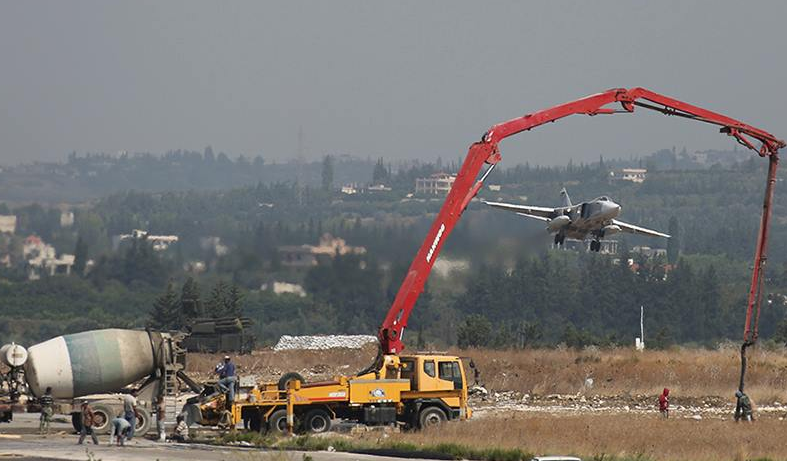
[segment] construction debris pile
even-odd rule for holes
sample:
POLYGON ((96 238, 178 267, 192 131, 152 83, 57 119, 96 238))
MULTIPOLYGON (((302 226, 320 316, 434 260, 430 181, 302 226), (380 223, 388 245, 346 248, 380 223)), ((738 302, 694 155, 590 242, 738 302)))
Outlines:
MULTIPOLYGON (((474 409, 474 415, 481 417, 496 414, 503 410, 515 412, 544 413, 556 416, 563 414, 617 414, 628 413, 653 414, 658 413, 657 396, 641 394, 629 395, 615 395, 553 394, 543 395, 524 393, 513 391, 493 391, 480 386, 474 386, 469 390, 471 403, 474 409)), ((680 397, 671 402, 671 417, 700 420, 704 418, 725 418, 730 416, 734 410, 734 403, 719 396, 705 396, 703 397, 680 397)), ((783 415, 786 406, 776 401, 758 406, 758 411, 775 415, 783 415)))
POLYGON ((361 349, 366 345, 377 341, 376 336, 366 335, 336 335, 314 336, 295 336, 283 335, 274 347, 274 351, 293 350, 323 350, 344 348, 347 349, 361 349))

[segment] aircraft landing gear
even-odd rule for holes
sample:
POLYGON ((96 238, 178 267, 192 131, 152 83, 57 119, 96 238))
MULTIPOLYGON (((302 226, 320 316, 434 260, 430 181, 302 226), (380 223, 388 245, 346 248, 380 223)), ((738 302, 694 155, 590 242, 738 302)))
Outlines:
POLYGON ((600 241, 596 240, 592 240, 590 243, 590 251, 593 252, 599 252, 600 250, 601 245, 600 241))
POLYGON ((565 239, 565 235, 561 233, 557 233, 554 238, 554 242, 555 246, 564 246, 565 239))

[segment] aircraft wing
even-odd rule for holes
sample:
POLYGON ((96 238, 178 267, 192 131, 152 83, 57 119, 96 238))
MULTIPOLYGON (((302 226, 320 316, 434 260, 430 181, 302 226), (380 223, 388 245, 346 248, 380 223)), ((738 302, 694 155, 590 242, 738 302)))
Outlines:
POLYGON ((623 232, 651 236, 670 238, 670 235, 659 232, 645 228, 626 223, 618 220, 613 219, 612 222, 615 225, 619 226, 623 232))
POLYGON ((551 219, 544 216, 540 216, 519 212, 515 214, 522 216, 539 220, 545 222, 549 222, 550 220, 551 219))
POLYGON ((552 218, 556 210, 554 208, 512 204, 499 202, 494 202, 482 201, 487 205, 516 213, 525 216, 546 221, 552 218))

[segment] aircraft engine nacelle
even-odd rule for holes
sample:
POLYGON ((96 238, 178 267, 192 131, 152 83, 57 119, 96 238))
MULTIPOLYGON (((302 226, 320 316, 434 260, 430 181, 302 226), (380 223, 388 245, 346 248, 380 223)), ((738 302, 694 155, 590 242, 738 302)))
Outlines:
POLYGON ((621 227, 617 225, 608 225, 602 228, 602 236, 607 236, 615 234, 621 232, 621 227))
POLYGON ((554 232, 558 231, 564 227, 570 224, 571 220, 569 216, 563 215, 554 218, 549 221, 547 227, 549 231, 554 232))

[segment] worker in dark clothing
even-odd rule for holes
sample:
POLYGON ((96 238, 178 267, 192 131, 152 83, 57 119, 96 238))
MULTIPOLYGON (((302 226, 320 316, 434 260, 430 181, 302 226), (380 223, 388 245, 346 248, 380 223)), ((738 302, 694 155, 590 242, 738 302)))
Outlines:
POLYGON ((664 388, 662 394, 658 397, 659 408, 660 414, 665 418, 669 418, 669 392, 670 392, 668 388, 664 388))
POLYGON ((98 445, 99 443, 96 435, 93 430, 93 428, 95 421, 94 413, 87 400, 83 400, 81 407, 81 423, 80 436, 78 444, 83 444, 87 435, 90 435, 94 445, 98 445))
POLYGON ((229 356, 224 356, 224 363, 217 366, 216 371, 219 376, 219 380, 217 384, 218 387, 221 392, 228 395, 227 401, 230 403, 234 401, 235 384, 236 380, 235 365, 229 356))
POLYGON ((49 431, 49 425, 54 412, 54 400, 52 394, 52 387, 47 387, 44 394, 38 399, 41 408, 39 430, 39 434, 47 434, 49 431))
POLYGON ((735 413, 734 417, 736 422, 741 420, 750 422, 754 420, 753 416, 752 405, 750 398, 746 394, 739 390, 735 394, 737 399, 735 413))
POLYGON ((474 381, 474 385, 477 386, 481 384, 479 384, 480 378, 480 371, 477 366, 474 362, 473 360, 470 360, 469 366, 473 369, 474 381))

